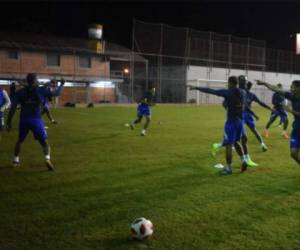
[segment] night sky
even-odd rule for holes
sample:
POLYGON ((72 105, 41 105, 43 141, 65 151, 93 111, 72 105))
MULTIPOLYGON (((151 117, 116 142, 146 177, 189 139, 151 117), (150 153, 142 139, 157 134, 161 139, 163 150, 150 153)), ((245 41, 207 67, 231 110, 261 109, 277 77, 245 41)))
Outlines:
POLYGON ((5 31, 13 31, 36 32, 68 37, 87 37, 87 28, 89 23, 100 23, 104 24, 104 39, 113 42, 118 43, 130 48, 131 44, 132 20, 134 18, 144 21, 164 23, 171 25, 183 27, 188 27, 200 30, 211 31, 245 37, 251 37, 255 39, 262 39, 267 41, 267 46, 273 48, 294 50, 294 39, 289 36, 300 31, 300 3, 294 3, 278 2, 274 3, 266 2, 262 3, 258 2, 248 2, 244 3, 234 2, 216 2, 210 3, 206 2, 198 3, 192 2, 188 3, 184 2, 114 2, 110 3, 106 2, 89 2, 87 3, 70 1, 61 3, 57 2, 45 2, 1 3, 1 13, 6 13, 10 16, 0 14, 0 30, 5 31))

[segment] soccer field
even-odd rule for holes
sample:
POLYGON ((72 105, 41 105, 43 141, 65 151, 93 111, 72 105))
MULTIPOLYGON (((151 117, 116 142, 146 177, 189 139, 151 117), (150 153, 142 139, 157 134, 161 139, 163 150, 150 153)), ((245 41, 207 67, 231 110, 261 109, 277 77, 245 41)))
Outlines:
MULTIPOLYGON (((249 137, 250 153, 254 161, 259 163, 259 167, 252 168, 242 174, 239 173, 240 161, 235 153, 233 162, 234 172, 233 176, 219 176, 213 165, 220 162, 224 164, 224 149, 214 160, 210 155, 210 143, 222 141, 225 115, 223 108, 219 106, 181 106, 158 106, 153 108, 154 114, 147 136, 140 137, 141 125, 132 131, 123 125, 135 117, 135 107, 104 107, 91 109, 77 108, 63 108, 54 110, 54 116, 59 121, 59 125, 50 125, 48 130, 52 149, 52 158, 56 168, 55 172, 48 172, 44 164, 41 149, 31 136, 25 142, 21 156, 21 165, 17 170, 11 167, 12 153, 17 134, 16 125, 11 133, 4 132, 0 147, 1 164, 0 169, 0 249, 181 249, 300 249, 300 167, 290 158, 288 142, 280 137, 281 129, 277 127, 277 120, 271 130, 271 137, 265 141, 270 150, 263 153, 253 135, 248 132, 249 137), (133 241, 130 236, 130 224, 136 218, 141 216, 150 219, 154 225, 154 233, 151 239, 141 242, 133 241)), ((269 111, 257 108, 253 108, 261 116, 258 125, 260 132, 269 118, 269 111)))

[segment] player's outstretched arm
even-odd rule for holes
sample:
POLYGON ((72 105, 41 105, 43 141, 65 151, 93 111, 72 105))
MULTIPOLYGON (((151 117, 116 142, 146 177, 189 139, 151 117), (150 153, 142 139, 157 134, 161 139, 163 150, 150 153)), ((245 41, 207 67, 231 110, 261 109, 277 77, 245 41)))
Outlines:
POLYGON ((223 97, 225 97, 229 95, 229 91, 226 89, 215 90, 210 88, 202 87, 197 87, 189 85, 186 86, 189 87, 190 90, 198 90, 202 92, 215 95, 223 97))
POLYGON ((64 83, 65 85, 65 80, 62 78, 60 82, 61 82, 61 85, 57 88, 55 90, 51 91, 51 95, 49 96, 56 97, 54 96, 59 96, 61 93, 63 89, 64 83))
POLYGON ((263 102, 255 95, 255 97, 254 101, 260 105, 261 106, 265 108, 271 110, 269 111, 273 111, 273 110, 270 106, 263 102))
POLYGON ((284 91, 278 87, 274 85, 272 85, 268 83, 258 80, 256 80, 257 84, 257 85, 261 85, 265 86, 269 89, 280 94, 284 95, 285 91, 284 91))
POLYGON ((254 112, 249 108, 248 107, 247 111, 252 114, 255 118, 257 120, 259 120, 259 116, 257 116, 255 112, 254 112))

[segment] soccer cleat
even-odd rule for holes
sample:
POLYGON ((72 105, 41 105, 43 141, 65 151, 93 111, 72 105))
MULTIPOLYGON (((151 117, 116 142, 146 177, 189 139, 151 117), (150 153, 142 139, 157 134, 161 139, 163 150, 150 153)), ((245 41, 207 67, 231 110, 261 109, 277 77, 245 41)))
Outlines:
POLYGON ((242 164, 241 169, 241 173, 242 173, 246 171, 248 166, 247 162, 244 161, 242 164))
POLYGON ((133 131, 135 127, 136 126, 132 123, 130 123, 130 127, 133 131))
POLYGON ((289 136, 287 132, 284 132, 282 135, 284 139, 289 139, 289 136))
POLYGON ((262 151, 265 152, 268 150, 267 146, 263 143, 262 142, 261 147, 262 151))
POLYGON ((141 135, 141 136, 145 136, 146 134, 146 130, 142 130, 141 135))
POLYGON ((218 143, 214 143, 213 145, 212 143, 211 150, 211 155, 214 157, 216 157, 216 155, 220 148, 218 143))
POLYGON ((20 162, 18 161, 13 161, 13 167, 19 167, 20 166, 20 162))
POLYGON ((270 134, 268 130, 264 130, 263 134, 265 138, 269 138, 270 136, 270 134))
POLYGON ((54 124, 58 124, 58 123, 56 120, 52 120, 51 123, 54 124))
POLYGON ((254 162, 250 159, 249 158, 246 162, 247 166, 250 167, 254 167, 258 166, 258 164, 254 162))
POLYGON ((225 168, 218 173, 223 176, 226 175, 232 175, 232 169, 227 167, 225 168))
POLYGON ((46 160, 45 163, 46 163, 46 167, 47 167, 49 171, 54 171, 54 166, 50 160, 46 160))

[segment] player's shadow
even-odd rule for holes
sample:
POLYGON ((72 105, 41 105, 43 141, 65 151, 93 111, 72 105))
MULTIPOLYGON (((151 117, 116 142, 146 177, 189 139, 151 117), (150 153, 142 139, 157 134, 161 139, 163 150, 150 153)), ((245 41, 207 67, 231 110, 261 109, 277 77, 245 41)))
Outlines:
POLYGON ((3 165, 5 166, 0 166, 0 171, 12 171, 13 169, 14 168, 10 165, 3 165))

